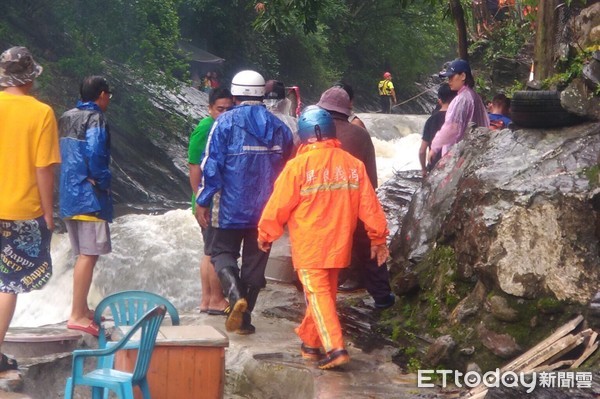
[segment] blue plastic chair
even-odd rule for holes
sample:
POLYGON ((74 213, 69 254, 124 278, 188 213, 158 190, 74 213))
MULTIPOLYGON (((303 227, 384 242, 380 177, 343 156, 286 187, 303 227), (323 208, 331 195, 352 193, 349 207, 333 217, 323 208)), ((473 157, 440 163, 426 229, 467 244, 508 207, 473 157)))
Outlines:
POLYGON ((150 310, 138 320, 127 334, 114 345, 103 349, 77 350, 73 352, 72 376, 67 379, 65 389, 65 399, 72 399, 75 385, 92 386, 92 399, 101 399, 104 393, 108 394, 108 390, 114 391, 119 399, 134 399, 133 386, 139 386, 145 399, 151 399, 148 383, 146 377, 159 328, 166 313, 166 307, 162 305, 150 310), (101 358, 109 356, 113 356, 116 351, 123 349, 130 340, 141 328, 141 337, 137 346, 138 354, 133 373, 124 372, 110 368, 104 368, 100 367, 84 375, 84 359, 91 357, 98 358, 98 366, 102 364, 101 358))
MULTIPOLYGON (((131 290, 114 293, 104 298, 96 307, 94 317, 94 321, 100 328, 98 340, 99 349, 107 347, 106 333, 102 321, 102 315, 107 308, 110 308, 114 322, 115 328, 123 326, 131 326, 137 322, 148 310, 156 306, 164 305, 171 319, 171 325, 179 325, 180 321, 178 312, 172 303, 165 298, 157 294, 149 292, 137 290, 131 290)), ((127 348, 131 348, 130 344, 127 348)))

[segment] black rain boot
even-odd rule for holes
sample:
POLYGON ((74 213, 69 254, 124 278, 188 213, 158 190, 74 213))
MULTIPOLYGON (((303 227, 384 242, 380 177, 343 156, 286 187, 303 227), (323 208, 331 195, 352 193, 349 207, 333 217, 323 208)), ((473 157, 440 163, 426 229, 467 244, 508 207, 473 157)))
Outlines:
POLYGON ((238 330, 241 326, 243 321, 243 315, 249 305, 246 300, 242 295, 240 289, 240 283, 237 268, 228 267, 220 270, 218 274, 224 294, 228 298, 231 310, 227 317, 225 324, 226 330, 230 332, 238 330))
POLYGON ((252 319, 251 314, 255 306, 259 292, 260 292, 260 288, 248 287, 246 297, 248 306, 246 311, 243 315, 243 321, 241 327, 235 333, 242 335, 247 335, 254 334, 256 330, 255 326, 251 324, 252 319))

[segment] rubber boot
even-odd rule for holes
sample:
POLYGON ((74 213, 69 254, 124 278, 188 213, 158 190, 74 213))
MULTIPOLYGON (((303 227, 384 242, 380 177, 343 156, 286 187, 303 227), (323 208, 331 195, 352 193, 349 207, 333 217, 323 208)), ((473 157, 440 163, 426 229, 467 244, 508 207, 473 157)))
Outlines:
POLYGON ((252 319, 251 314, 255 306, 260 290, 260 288, 249 287, 246 291, 247 309, 243 315, 243 319, 241 327, 235 333, 242 335, 247 335, 254 334, 256 330, 255 326, 251 324, 252 319))
POLYGON ((231 310, 227 317, 225 324, 226 330, 230 332, 238 330, 241 326, 243 321, 243 315, 248 306, 246 299, 242 295, 240 289, 240 283, 237 268, 228 267, 219 271, 218 276, 225 296, 228 298, 231 310))

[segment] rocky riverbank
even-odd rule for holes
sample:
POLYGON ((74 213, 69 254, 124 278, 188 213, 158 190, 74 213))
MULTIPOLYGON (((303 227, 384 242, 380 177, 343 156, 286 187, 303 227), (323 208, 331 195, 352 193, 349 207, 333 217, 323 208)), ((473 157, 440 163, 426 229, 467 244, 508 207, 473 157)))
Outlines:
MULTIPOLYGON (((372 324, 379 316, 366 292, 339 296, 343 323, 348 334, 348 348, 352 358, 351 363, 342 369, 333 371, 320 371, 314 363, 303 360, 299 352, 299 341, 293 330, 300 320, 304 311, 304 296, 291 285, 270 282, 259 298, 253 321, 257 328, 257 334, 248 336, 229 334, 230 345, 226 350, 226 377, 225 398, 235 399, 266 398, 296 398, 301 399, 324 398, 419 398, 458 397, 458 392, 454 390, 442 391, 437 388, 418 388, 416 374, 405 373, 393 360, 399 351, 374 331, 370 333, 372 324)), ((22 384, 13 383, 12 387, 33 399, 58 399, 63 397, 64 383, 71 370, 71 357, 69 353, 52 355, 40 358, 20 359, 22 384)), ((181 323, 185 325, 211 325, 220 329, 224 329, 224 317, 210 316, 195 311, 181 314, 181 323)), ((96 340, 87 335, 80 341, 80 346, 95 346, 96 340)), ((77 388, 76 399, 90 398, 89 392, 77 388)), ((15 380, 16 372, 9 375, 0 375, 0 378, 15 380)), ((7 394, 0 391, 0 398, 13 398, 7 394)), ((7 383, 0 385, 5 389, 11 389, 7 383)))

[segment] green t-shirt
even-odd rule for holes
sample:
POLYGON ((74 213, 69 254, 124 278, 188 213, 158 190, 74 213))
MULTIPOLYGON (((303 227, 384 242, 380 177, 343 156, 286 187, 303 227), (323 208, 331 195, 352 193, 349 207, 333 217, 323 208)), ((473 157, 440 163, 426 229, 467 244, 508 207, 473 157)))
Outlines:
POLYGON ((212 126, 214 122, 214 120, 210 115, 200 121, 197 126, 193 131, 190 136, 188 151, 188 162, 191 164, 201 164, 202 156, 206 148, 208 136, 212 126))
MULTIPOLYGON (((188 151, 188 160, 189 164, 200 164, 206 147, 209 133, 214 122, 214 119, 210 116, 209 116, 202 119, 197 126, 192 132, 190 136, 188 151)), ((193 192, 191 201, 192 211, 195 214, 195 192, 193 192)))

